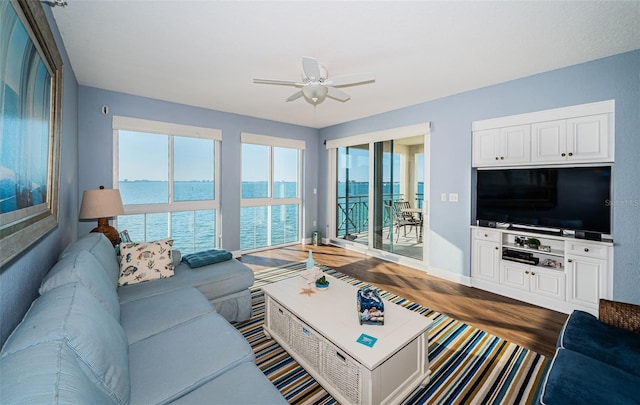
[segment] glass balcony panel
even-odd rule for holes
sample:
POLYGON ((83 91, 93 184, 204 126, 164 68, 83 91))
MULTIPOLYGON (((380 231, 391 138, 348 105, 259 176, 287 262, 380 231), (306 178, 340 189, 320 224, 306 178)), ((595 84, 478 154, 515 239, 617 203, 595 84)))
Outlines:
POLYGON ((261 206, 259 207, 245 207, 241 208, 241 219, 240 217, 241 227, 240 231, 241 237, 241 250, 250 250, 269 246, 269 207, 265 206, 261 206))

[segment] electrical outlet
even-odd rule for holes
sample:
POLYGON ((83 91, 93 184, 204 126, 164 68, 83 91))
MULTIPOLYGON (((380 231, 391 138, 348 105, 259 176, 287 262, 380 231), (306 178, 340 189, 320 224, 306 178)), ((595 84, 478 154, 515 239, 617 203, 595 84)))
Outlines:
POLYGON ((449 201, 452 202, 458 202, 458 194, 456 193, 450 193, 449 196, 449 201))
POLYGON ((442 193, 441 196, 441 201, 442 201, 446 202, 447 200, 447 195, 446 193, 442 193))

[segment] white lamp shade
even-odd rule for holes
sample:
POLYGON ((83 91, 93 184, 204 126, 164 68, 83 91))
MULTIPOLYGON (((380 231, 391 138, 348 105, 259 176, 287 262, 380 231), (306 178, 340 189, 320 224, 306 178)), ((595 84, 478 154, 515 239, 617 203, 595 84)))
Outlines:
POLYGON ((96 190, 88 190, 84 191, 79 215, 79 219, 92 219, 110 217, 124 214, 124 209, 121 198, 120 193, 118 189, 100 189, 96 190))

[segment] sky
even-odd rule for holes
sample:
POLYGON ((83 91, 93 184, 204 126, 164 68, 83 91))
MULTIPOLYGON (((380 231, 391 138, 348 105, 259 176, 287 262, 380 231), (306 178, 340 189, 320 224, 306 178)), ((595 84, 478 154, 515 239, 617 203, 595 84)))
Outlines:
MULTIPOLYGON (((168 179, 168 164, 169 136, 163 135, 120 130, 119 135, 119 181, 147 180, 164 181, 168 179)), ((176 181, 203 180, 213 180, 213 163, 214 153, 212 140, 183 137, 175 137, 174 156, 175 166, 174 175, 176 181)), ((268 181, 269 165, 268 167, 269 155, 267 146, 243 144, 242 169, 243 181, 268 181)), ((288 148, 274 148, 274 181, 297 181, 298 167, 297 150, 288 148)))

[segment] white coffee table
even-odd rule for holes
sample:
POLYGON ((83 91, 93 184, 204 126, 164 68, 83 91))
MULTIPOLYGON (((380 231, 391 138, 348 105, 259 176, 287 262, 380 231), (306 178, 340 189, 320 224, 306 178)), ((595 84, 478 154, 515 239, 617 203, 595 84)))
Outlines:
POLYGON ((265 300, 265 334, 274 339, 341 404, 386 404, 399 403, 418 387, 428 384, 430 373, 428 359, 428 340, 427 331, 432 321, 425 317, 385 300, 384 325, 360 325, 356 305, 356 287, 330 276, 325 276, 331 283, 327 291, 318 291, 312 286, 313 294, 300 294, 308 286, 302 277, 298 276, 264 286, 265 300), (372 348, 357 342, 362 333, 378 339, 372 348))

